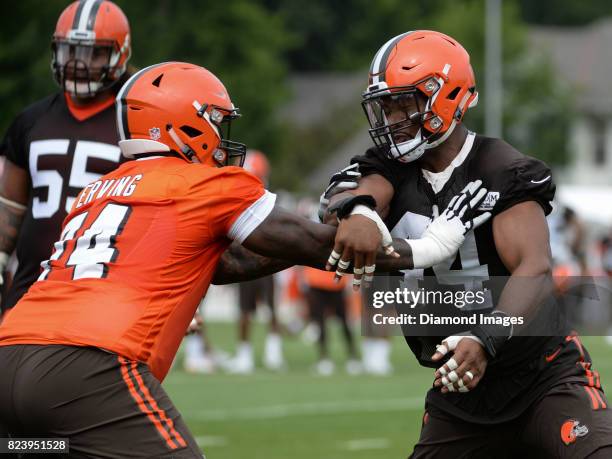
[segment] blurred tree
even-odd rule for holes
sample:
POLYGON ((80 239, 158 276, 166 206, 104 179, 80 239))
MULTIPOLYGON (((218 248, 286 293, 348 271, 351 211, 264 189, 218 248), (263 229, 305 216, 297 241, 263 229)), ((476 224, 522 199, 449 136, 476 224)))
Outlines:
MULTIPOLYGON (((485 0, 437 0, 405 2, 401 0, 368 0, 337 1, 313 0, 305 4, 297 0, 265 0, 268 6, 281 12, 289 29, 298 35, 299 39, 288 53, 289 64, 294 71, 326 71, 351 70, 363 72, 365 85, 367 67, 378 48, 390 38, 408 30, 420 28, 438 30, 458 39, 470 53, 482 102, 487 96, 484 84, 485 0)), ((566 134, 569 123, 570 103, 569 92, 558 82, 546 57, 532 53, 528 48, 527 31, 516 2, 504 2, 503 17, 503 36, 504 138, 523 152, 539 157, 552 164, 563 164, 567 159, 566 134)), ((292 145, 291 159, 282 162, 283 185, 296 187, 305 173, 330 154, 352 135, 354 126, 365 130, 364 125, 355 123, 353 113, 361 113, 360 106, 346 107, 342 116, 337 113, 307 129, 299 128, 289 132, 284 143, 292 145), (327 139, 316 148, 304 138, 327 139)), ((475 108, 465 118, 466 125, 477 132, 484 132, 484 103, 475 108)))
MULTIPOLYGON (((544 55, 537 54, 528 49, 526 25, 522 22, 517 2, 503 2, 502 42, 504 126, 504 139, 523 152, 540 158, 554 165, 564 164, 568 159, 567 136, 570 119, 571 100, 569 91, 556 78, 550 63, 544 55)), ((468 50, 475 73, 481 102, 475 109, 468 112, 465 119, 466 125, 478 132, 482 132, 484 125, 484 101, 487 96, 484 84, 485 54, 484 0, 465 0, 461 3, 448 0, 446 8, 441 8, 436 15, 425 21, 425 27, 441 31, 457 39, 468 50)))
MULTIPOLYGON (((266 10, 261 4, 247 0, 230 0, 223 2, 203 2, 196 0, 183 0, 179 3, 168 0, 116 0, 129 19, 133 36, 133 54, 131 63, 139 67, 170 60, 184 60, 205 66, 219 76, 228 89, 235 104, 240 107, 244 117, 234 125, 232 137, 271 152, 276 151, 277 127, 274 115, 276 108, 285 96, 285 65, 282 54, 292 41, 292 36, 286 32, 282 18, 266 10)), ((0 77, 0 95, 3 105, 0 121, 0 132, 4 131, 13 117, 28 104, 56 89, 50 71, 50 42, 57 18, 68 2, 55 0, 43 2, 32 0, 22 0, 13 5, 13 12, 0 18, 0 60, 3 72, 0 77)))
POLYGON ((287 54, 289 65, 293 71, 335 71, 354 70, 367 66, 376 50, 388 39, 407 30, 420 28, 423 22, 441 2, 440 0, 413 0, 409 2, 402 0, 311 0, 307 2, 300 0, 261 0, 271 9, 279 12, 286 21, 288 29, 297 35, 297 40, 287 54))
POLYGON ((6 10, 0 19, 0 99, 2 106, 0 113, 0 136, 4 131, 15 115, 28 105, 47 94, 56 89, 52 76, 50 67, 51 53, 51 37, 60 13, 66 5, 66 1, 52 0, 41 2, 25 0, 11 3, 9 15, 6 10))
POLYGON ((520 9, 522 18, 529 23, 545 25, 554 25, 573 26, 584 25, 604 17, 612 16, 612 3, 608 0, 593 0, 578 2, 574 0, 520 0, 520 9))
MULTIPOLYGON (((357 129, 363 129, 363 116, 358 105, 349 107, 304 129, 294 129, 275 115, 287 95, 285 83, 288 71, 364 71, 377 49, 389 38, 410 29, 429 28, 445 32, 461 41, 471 54, 479 83, 483 83, 484 29, 484 0, 330 0, 227 0, 223 2, 204 2, 197 0, 116 0, 129 17, 133 32, 133 64, 139 67, 166 60, 185 60, 206 66, 224 81, 236 105, 241 108, 245 118, 236 123, 232 137, 266 152, 281 169, 284 185, 298 189, 302 177, 357 129)), ((563 162, 565 153, 565 130, 568 124, 568 97, 556 81, 545 58, 528 53, 525 28, 520 15, 544 22, 546 15, 535 3, 503 2, 505 134, 509 141, 521 149, 555 163, 563 162)), ((11 13, 0 16, 0 93, 3 109, 0 115, 0 134, 20 109, 55 89, 50 70, 50 39, 57 17, 68 2, 56 0, 22 0, 11 5, 11 13)), ((483 114, 478 108, 468 115, 465 122, 474 129, 481 130, 483 114)), ((583 2, 571 7, 572 11, 584 8, 592 17, 594 10, 583 2)), ((549 13, 560 15, 559 8, 551 6, 549 13)), ((485 89, 480 84, 481 96, 486 97, 485 89)))
POLYGON ((203 2, 199 0, 183 0, 179 3, 169 0, 117 0, 132 23, 134 41, 134 63, 139 66, 170 60, 182 60, 205 66, 219 77, 225 84, 234 102, 241 110, 243 117, 232 126, 232 138, 267 152, 273 156, 277 152, 278 126, 275 116, 276 107, 286 98, 286 66, 282 55, 292 42, 293 38, 286 30, 280 16, 269 12, 260 3, 247 0, 229 0, 222 2, 203 2))

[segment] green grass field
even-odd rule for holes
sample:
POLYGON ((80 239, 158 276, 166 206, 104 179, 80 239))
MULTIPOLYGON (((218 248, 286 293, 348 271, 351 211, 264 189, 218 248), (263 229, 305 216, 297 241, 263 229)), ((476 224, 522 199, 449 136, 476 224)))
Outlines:
MULTIPOLYGON (((313 459, 350 459, 406 458, 418 437, 423 409, 423 397, 432 380, 432 371, 418 366, 402 338, 394 338, 393 361, 396 369, 391 377, 351 376, 345 374, 343 364, 345 353, 337 331, 333 329, 331 351, 338 368, 331 378, 313 375, 312 366, 316 359, 315 348, 291 338, 285 339, 285 355, 290 367, 285 373, 274 373, 261 369, 249 376, 219 374, 202 376, 186 374, 178 364, 163 385, 182 414, 208 459, 313 459)), ((584 339, 604 383, 612 380, 612 347, 607 346, 601 337, 584 339)), ((210 324, 208 329, 215 345, 226 350, 234 350, 235 329, 227 324, 210 324)), ((258 326, 255 332, 256 355, 261 356, 264 330, 258 326)))

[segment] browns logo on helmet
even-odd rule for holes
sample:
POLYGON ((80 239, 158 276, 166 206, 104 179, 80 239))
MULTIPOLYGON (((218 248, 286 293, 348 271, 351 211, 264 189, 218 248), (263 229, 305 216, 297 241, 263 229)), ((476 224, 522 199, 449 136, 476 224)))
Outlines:
POLYGON ((110 0, 81 0, 72 3, 60 14, 52 40, 52 67, 54 78, 61 87, 75 97, 89 98, 108 88, 118 81, 125 72, 131 52, 129 23, 123 11, 110 0))
POLYGON ((117 118, 121 149, 124 156, 131 158, 153 153, 161 154, 166 153, 177 155, 186 160, 219 167, 229 165, 242 166, 246 152, 246 145, 229 140, 231 122, 240 116, 239 111, 233 104, 223 83, 207 69, 193 64, 178 62, 169 62, 150 66, 134 74, 119 91, 116 98, 117 118))
POLYGON ((463 117, 467 109, 476 105, 478 96, 475 90, 475 80, 468 53, 456 40, 439 32, 424 30, 405 32, 393 38, 383 45, 374 56, 369 72, 369 85, 363 95, 363 106, 371 126, 370 134, 375 144, 384 150, 391 158, 409 162, 417 159, 428 149, 436 147, 446 140, 463 117), (399 108, 406 113, 402 119, 389 120, 390 112, 399 108), (411 139, 401 132, 411 127, 417 129, 411 139), (406 107, 412 107, 412 113, 406 112, 406 107))

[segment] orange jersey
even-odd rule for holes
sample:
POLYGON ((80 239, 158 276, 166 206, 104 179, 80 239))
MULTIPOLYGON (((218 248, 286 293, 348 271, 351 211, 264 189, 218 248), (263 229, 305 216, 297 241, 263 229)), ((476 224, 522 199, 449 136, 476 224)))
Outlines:
POLYGON ((242 242, 271 211, 275 198, 255 176, 237 167, 214 168, 186 162, 176 158, 156 157, 127 162, 81 191, 63 225, 60 241, 56 242, 50 260, 43 262, 40 277, 0 324, 0 345, 19 344, 61 344, 98 347, 131 359, 147 363, 155 376, 161 380, 165 377, 190 321, 213 276, 219 259, 233 239, 242 242))

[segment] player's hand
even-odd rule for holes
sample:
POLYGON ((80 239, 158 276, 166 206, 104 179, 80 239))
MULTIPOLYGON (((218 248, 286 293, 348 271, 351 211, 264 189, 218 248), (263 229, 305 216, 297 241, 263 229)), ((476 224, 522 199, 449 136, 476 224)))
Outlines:
POLYGON ((478 206, 487 194, 487 189, 482 187, 482 181, 478 180, 468 184, 462 191, 451 200, 444 212, 435 218, 422 235, 420 239, 406 240, 412 249, 413 268, 427 268, 435 265, 455 255, 464 241, 467 232, 481 225, 491 217, 491 213, 478 211, 478 206))
POLYGON ((320 197, 319 201, 318 216, 320 221, 324 222, 331 197, 348 190, 356 189, 359 185, 359 180, 361 177, 359 170, 358 164, 355 163, 337 172, 330 178, 329 185, 320 197))
POLYGON ((470 230, 476 228, 488 220, 491 216, 491 212, 483 212, 476 210, 487 194, 487 189, 483 187, 481 179, 468 183, 461 193, 453 197, 446 209, 436 220, 445 220, 448 222, 452 222, 462 227, 462 234, 464 235, 470 230))
POLYGON ((196 314, 190 323, 186 331, 185 336, 193 334, 197 334, 201 333, 203 321, 199 314, 196 314))
POLYGON ((353 289, 358 290, 363 279, 367 282, 372 281, 375 268, 376 253, 382 244, 382 235, 376 223, 367 217, 357 214, 341 220, 336 234, 334 247, 326 266, 326 270, 331 270, 337 265, 336 276, 337 281, 347 273, 351 262, 353 262, 353 289))
POLYGON ((442 344, 437 346, 437 351, 432 357, 432 361, 440 361, 448 352, 453 352, 453 357, 449 359, 447 363, 438 368, 435 373, 434 387, 441 387, 441 393, 456 392, 469 392, 475 388, 484 375, 488 362, 486 353, 482 344, 479 339, 470 334, 452 336, 445 339, 442 344))

